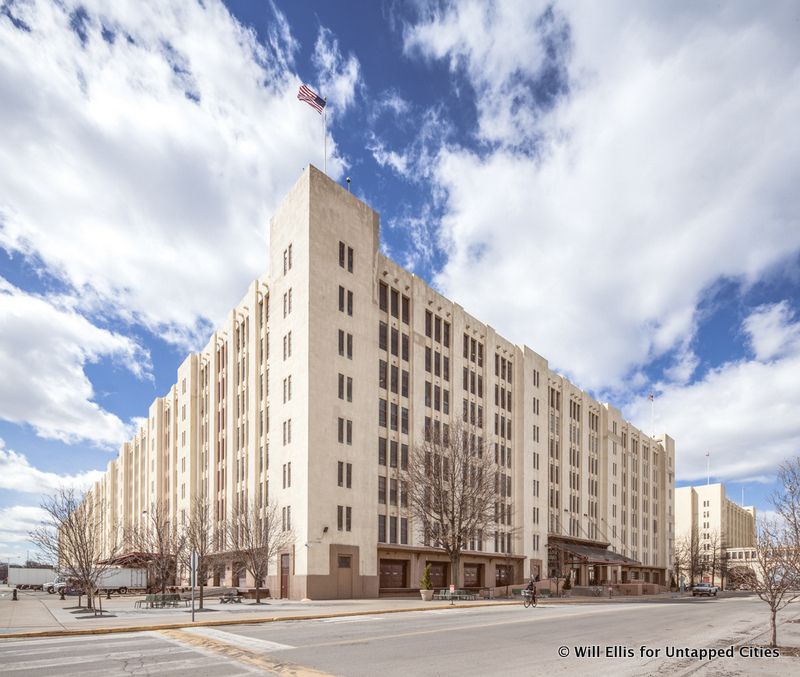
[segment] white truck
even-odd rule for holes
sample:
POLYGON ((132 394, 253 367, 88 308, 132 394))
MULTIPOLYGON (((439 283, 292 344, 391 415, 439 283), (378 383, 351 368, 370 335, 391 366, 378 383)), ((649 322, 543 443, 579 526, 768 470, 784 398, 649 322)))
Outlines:
POLYGON ((55 570, 51 568, 21 567, 8 567, 8 585, 22 589, 40 589, 52 580, 55 575, 55 570))
MULTIPOLYGON (((102 572, 97 582, 97 588, 101 593, 114 592, 125 594, 130 590, 143 590, 147 588, 148 577, 146 569, 121 568, 113 567, 102 572)), ((51 594, 60 593, 63 588, 68 587, 69 577, 65 575, 61 575, 45 585, 44 589, 51 594)))

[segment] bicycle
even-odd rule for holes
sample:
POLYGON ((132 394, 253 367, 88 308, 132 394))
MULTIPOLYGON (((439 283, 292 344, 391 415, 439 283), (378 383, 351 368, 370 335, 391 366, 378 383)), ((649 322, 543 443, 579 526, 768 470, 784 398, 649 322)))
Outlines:
POLYGON ((528 590, 526 589, 521 592, 523 599, 523 604, 525 608, 536 607, 537 603, 537 599, 534 591, 528 590))

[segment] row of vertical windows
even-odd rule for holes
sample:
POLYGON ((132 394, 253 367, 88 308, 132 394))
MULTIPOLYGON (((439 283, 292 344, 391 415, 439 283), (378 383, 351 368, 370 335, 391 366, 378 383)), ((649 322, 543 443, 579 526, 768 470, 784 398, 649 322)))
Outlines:
POLYGON ((352 445, 352 420, 346 419, 339 417, 338 420, 338 442, 343 444, 352 445))
POLYGON ((353 381, 352 377, 345 377, 345 375, 340 373, 338 376, 338 399, 345 400, 352 403, 353 381))
POLYGON ((433 373, 434 376, 442 376, 446 381, 450 381, 450 364, 449 357, 443 355, 437 350, 432 350, 431 347, 425 347, 425 370, 429 373, 433 373))
POLYGON ((409 373, 406 369, 401 370, 395 365, 390 365, 384 360, 379 360, 379 388, 386 389, 396 394, 400 394, 404 397, 408 397, 409 383, 409 373))
POLYGON ((283 274, 286 275, 288 271, 292 268, 292 244, 289 244, 287 248, 283 252, 283 274))
POLYGON ((495 376, 505 380, 510 384, 512 381, 512 362, 496 353, 495 358, 495 376))
POLYGON ((291 313, 292 309, 292 290, 290 287, 289 290, 283 294, 283 315, 285 319, 291 313))
POLYGON ((291 356, 292 352, 292 333, 290 330, 283 338, 283 359, 285 360, 291 356))
POLYGON ((405 407, 401 407, 396 403, 388 403, 386 399, 379 398, 379 426, 384 428, 388 427, 393 431, 398 431, 398 416, 399 418, 399 429, 401 433, 408 434, 408 409, 405 407), (387 420, 387 413, 388 415, 388 423, 387 420))
POLYGON ((510 412, 512 411, 512 394, 511 390, 507 390, 495 383, 495 405, 505 409, 510 412))
POLYGON ((399 291, 393 288, 389 288, 384 282, 379 282, 379 307, 381 311, 389 313, 396 319, 402 319, 403 323, 408 324, 410 319, 410 298, 404 295, 401 295, 399 291))
POLYGON ((465 391, 468 391, 472 394, 482 398, 483 396, 483 376, 465 366, 462 372, 462 386, 465 391))
POLYGON ((464 359, 476 363, 478 367, 483 367, 483 357, 484 353, 483 344, 479 342, 465 333, 463 336, 463 355, 464 359))
MULTIPOLYGON (((391 478, 388 483, 388 499, 389 505, 396 506, 407 507, 408 503, 408 489, 407 482, 391 478)), ((387 502, 387 478, 382 475, 378 475, 378 502, 385 505, 387 502)))
POLYGON ((353 335, 342 330, 338 330, 338 351, 339 355, 351 359, 353 358, 353 335))
POLYGON ((348 316, 353 316, 353 292, 344 288, 340 284, 338 292, 338 303, 340 312, 346 312, 348 316))
POLYGON ((483 409, 482 405, 478 405, 474 402, 470 402, 465 398, 463 401, 463 411, 462 418, 464 422, 468 422, 472 425, 476 425, 482 429, 483 427, 483 409))
POLYGON ((340 531, 351 531, 352 513, 352 508, 349 506, 343 506, 339 505, 337 508, 337 529, 340 531))
POLYGON ((282 509, 282 531, 290 531, 292 527, 291 526, 291 506, 284 506, 282 509))
POLYGON ((398 459, 401 470, 407 470, 408 464, 408 456, 409 448, 407 444, 399 444, 396 440, 388 441, 386 438, 380 437, 378 447, 378 464, 381 466, 387 466, 387 446, 388 448, 388 466, 394 468, 398 467, 398 459))
POLYGON ((425 323, 425 336, 432 339, 436 342, 441 343, 446 347, 450 348, 450 326, 449 322, 443 320, 439 317, 434 315, 431 311, 426 310, 425 323))
POLYGON ((380 350, 390 350, 391 354, 396 357, 400 357, 405 361, 409 361, 409 357, 410 343, 408 334, 400 333, 397 328, 392 327, 390 332, 388 325, 382 321, 379 324, 379 339, 378 341, 380 350))
POLYGON ((449 414, 450 392, 438 385, 434 385, 426 381, 425 386, 425 406, 432 408, 437 411, 441 411, 445 414, 449 414))
POLYGON ((345 242, 339 241, 339 266, 346 269, 348 272, 353 273, 354 269, 354 251, 352 247, 346 246, 345 242))
POLYGON ((291 487, 291 462, 283 464, 283 488, 287 488, 291 487))
POLYGON ((339 461, 338 464, 337 480, 339 488, 340 487, 352 488, 352 464, 339 461))
POLYGON ((387 537, 387 515, 378 515, 378 542, 385 543, 393 543, 408 544, 408 520, 404 517, 390 516, 388 519, 389 527, 388 540, 387 537), (398 539, 398 522, 399 524, 399 542, 398 539))

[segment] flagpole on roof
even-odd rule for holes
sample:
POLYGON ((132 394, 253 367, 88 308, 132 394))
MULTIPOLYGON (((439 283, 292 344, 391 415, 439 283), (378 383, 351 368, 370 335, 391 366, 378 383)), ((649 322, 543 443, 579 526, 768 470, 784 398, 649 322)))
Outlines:
MULTIPOLYGON (((323 127, 323 132, 324 152, 323 171, 327 176, 327 137, 326 114, 326 107, 322 109, 323 127)), ((325 97, 325 101, 327 102, 327 97, 325 97)))

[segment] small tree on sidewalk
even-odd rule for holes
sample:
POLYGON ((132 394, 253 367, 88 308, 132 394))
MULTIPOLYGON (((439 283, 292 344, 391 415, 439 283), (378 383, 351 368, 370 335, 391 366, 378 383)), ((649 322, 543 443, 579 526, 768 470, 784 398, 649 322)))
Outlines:
POLYGON ((204 590, 213 561, 214 545, 212 516, 210 502, 205 496, 197 495, 192 499, 189 511, 188 521, 183 530, 183 536, 184 546, 181 550, 181 561, 186 569, 190 569, 192 553, 196 553, 198 558, 197 565, 196 580, 199 590, 199 608, 203 610, 204 590))
POLYGON ((762 519, 759 524, 756 537, 753 585, 758 597, 769 605, 771 634, 770 647, 777 647, 777 613, 800 596, 797 574, 798 568, 798 550, 794 545, 790 527, 773 519, 762 519))
POLYGON ((267 578, 271 562, 276 559, 278 553, 287 548, 294 540, 293 532, 282 529, 281 513, 276 503, 271 502, 262 507, 250 500, 227 524, 227 535, 230 546, 240 557, 246 570, 251 574, 255 582, 256 594, 256 603, 260 604, 260 592, 267 578))
POLYGON ((500 481, 506 482, 506 476, 496 469, 485 448, 482 429, 458 421, 449 428, 445 425, 442 429, 429 427, 424 434, 424 439, 412 448, 408 463, 409 510, 423 534, 425 542, 443 549, 450 559, 450 578, 453 585, 459 586, 459 565, 462 552, 469 540, 477 534, 490 531, 495 505, 501 490, 500 481))
POLYGON ((166 591, 167 584, 176 574, 178 561, 182 556, 185 545, 185 531, 179 528, 170 517, 169 511, 163 502, 159 501, 150 505, 149 509, 142 513, 143 518, 141 523, 127 530, 126 539, 128 546, 140 557, 139 565, 148 567, 154 576, 156 585, 162 594, 166 591))
POLYGON ((30 538, 52 562, 56 562, 61 574, 75 581, 87 596, 87 606, 94 609, 94 593, 109 566, 107 562, 118 554, 119 548, 116 538, 117 528, 106 524, 105 502, 90 492, 83 493, 71 488, 61 488, 54 495, 44 497, 40 505, 46 515, 38 527, 30 532, 30 538), (104 532, 109 536, 104 543, 104 532))

